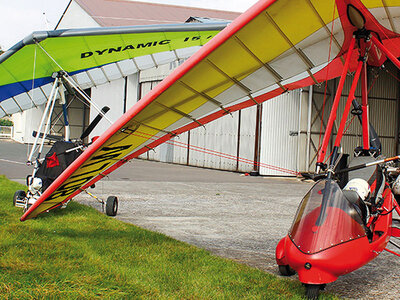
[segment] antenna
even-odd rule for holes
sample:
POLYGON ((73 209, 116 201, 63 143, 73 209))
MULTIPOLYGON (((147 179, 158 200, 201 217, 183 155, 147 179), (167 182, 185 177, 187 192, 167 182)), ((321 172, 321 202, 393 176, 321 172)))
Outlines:
POLYGON ((46 30, 50 30, 50 24, 46 16, 46 14, 44 11, 42 14, 44 19, 45 27, 46 25, 46 30))

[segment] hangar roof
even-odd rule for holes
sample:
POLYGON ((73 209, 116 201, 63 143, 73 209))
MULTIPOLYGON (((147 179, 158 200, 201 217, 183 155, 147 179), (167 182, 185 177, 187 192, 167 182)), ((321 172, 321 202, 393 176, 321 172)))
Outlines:
POLYGON ((124 0, 73 0, 84 10, 102 27, 118 26, 139 25, 182 23, 188 21, 197 21, 204 18, 209 19, 209 18, 223 20, 233 20, 242 13, 216 10, 180 6, 124 0))

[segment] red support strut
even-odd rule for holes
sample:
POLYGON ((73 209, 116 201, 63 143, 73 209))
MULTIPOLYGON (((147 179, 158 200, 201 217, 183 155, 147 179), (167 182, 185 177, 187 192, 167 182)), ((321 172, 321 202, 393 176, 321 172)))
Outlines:
POLYGON ((370 149, 369 128, 369 115, 368 100, 368 96, 367 75, 367 64, 364 62, 362 70, 362 77, 361 81, 362 85, 361 90, 362 88, 362 119, 363 141, 363 148, 364 150, 368 150, 370 149))
POLYGON ((389 59, 394 63, 399 70, 400 68, 400 61, 391 53, 389 49, 388 49, 373 35, 370 36, 371 40, 389 59))
POLYGON ((345 63, 342 72, 339 83, 334 100, 331 112, 329 118, 326 130, 324 136, 322 144, 318 157, 317 164, 317 169, 319 164, 323 163, 331 134, 333 126, 333 124, 336 119, 338 106, 339 104, 341 95, 349 67, 350 62, 355 43, 355 38, 353 37, 350 43, 345 63))
POLYGON ((355 97, 355 92, 360 76, 361 71, 364 64, 364 62, 363 61, 359 61, 357 67, 357 68, 351 87, 350 91, 342 117, 334 145, 335 147, 339 147, 344 131, 347 119, 351 106, 352 102, 355 97))

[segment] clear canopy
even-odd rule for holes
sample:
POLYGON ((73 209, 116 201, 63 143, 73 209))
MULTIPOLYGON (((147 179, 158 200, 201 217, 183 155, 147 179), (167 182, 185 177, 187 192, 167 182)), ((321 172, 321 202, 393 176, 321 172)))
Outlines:
POLYGON ((316 183, 306 195, 303 199, 298 209, 296 216, 289 233, 290 237, 301 252, 308 254, 312 254, 337 245, 343 243, 365 236, 366 234, 361 217, 350 202, 346 199, 337 183, 330 179, 325 179, 316 183))

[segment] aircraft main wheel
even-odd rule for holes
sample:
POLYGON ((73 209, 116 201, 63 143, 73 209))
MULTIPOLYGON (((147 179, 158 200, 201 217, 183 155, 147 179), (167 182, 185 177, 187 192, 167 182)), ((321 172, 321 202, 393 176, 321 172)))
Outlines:
POLYGON ((306 286, 306 297, 307 299, 316 300, 318 299, 320 290, 322 285, 308 284, 306 286))
POLYGON ((13 206, 16 206, 17 200, 23 200, 26 196, 26 192, 22 190, 19 190, 15 192, 13 198, 13 206))
POLYGON ((109 216, 115 216, 117 215, 118 205, 118 200, 116 196, 109 196, 106 201, 106 214, 109 216))
POLYGON ((278 266, 279 268, 279 273, 283 276, 291 276, 296 274, 296 271, 293 269, 288 265, 280 265, 278 266))

